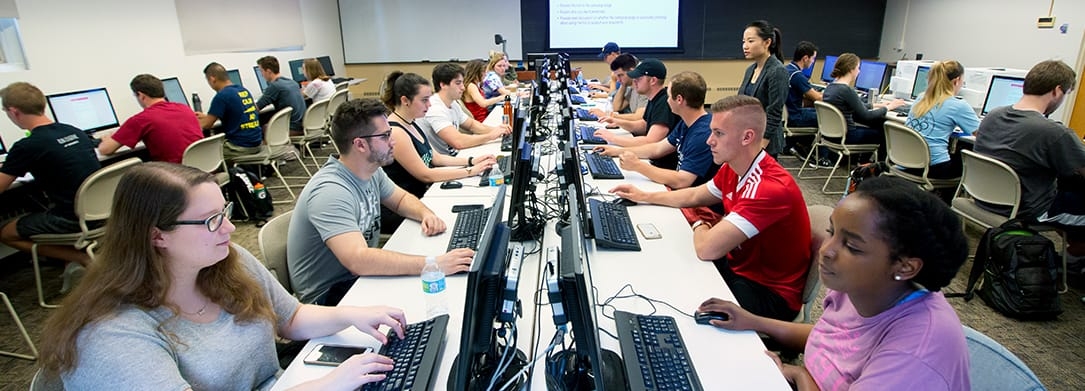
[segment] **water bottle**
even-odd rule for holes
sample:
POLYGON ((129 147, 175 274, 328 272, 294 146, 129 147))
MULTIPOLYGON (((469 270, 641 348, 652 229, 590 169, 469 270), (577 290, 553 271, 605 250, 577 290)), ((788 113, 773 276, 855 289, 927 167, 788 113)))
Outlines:
POLYGON ((512 126, 510 122, 513 114, 513 112, 511 100, 511 96, 506 95, 505 98, 503 108, 503 115, 502 120, 504 125, 512 126))
POLYGON ((504 182, 504 175, 500 169, 499 165, 495 164, 496 165, 491 166, 490 173, 488 178, 488 182, 489 186, 494 187, 502 185, 504 182))
POLYGON ((448 313, 447 297, 445 293, 446 287, 445 273, 440 268, 436 261, 436 257, 430 256, 426 258, 426 263, 422 270, 421 276, 422 280, 423 292, 425 297, 427 309, 427 318, 431 318, 448 313))
POLYGON ((202 112, 202 103, 197 93, 193 93, 192 96, 192 105, 193 111, 198 112, 202 112))

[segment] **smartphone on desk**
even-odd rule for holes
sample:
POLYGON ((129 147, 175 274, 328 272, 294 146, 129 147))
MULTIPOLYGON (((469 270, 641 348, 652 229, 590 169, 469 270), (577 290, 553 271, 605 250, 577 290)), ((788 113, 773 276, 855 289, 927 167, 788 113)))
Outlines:
POLYGON ((368 353, 374 350, 370 347, 342 346, 318 344, 305 358, 304 363, 308 364, 330 366, 337 366, 344 361, 355 355, 368 353))

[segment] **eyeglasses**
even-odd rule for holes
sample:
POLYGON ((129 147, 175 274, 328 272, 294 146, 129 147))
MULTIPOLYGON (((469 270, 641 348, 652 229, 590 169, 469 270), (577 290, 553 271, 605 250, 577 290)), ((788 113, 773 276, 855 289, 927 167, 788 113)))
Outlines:
POLYGON ((357 138, 361 138, 365 139, 372 138, 379 138, 383 140, 385 140, 389 139, 392 134, 391 130, 386 131, 388 132, 381 133, 362 136, 358 136, 357 138))
POLYGON ((210 216, 203 220, 181 220, 175 221, 170 225, 205 225, 209 232, 215 232, 222 226, 225 221, 229 220, 232 213, 233 202, 228 202, 221 212, 210 216))

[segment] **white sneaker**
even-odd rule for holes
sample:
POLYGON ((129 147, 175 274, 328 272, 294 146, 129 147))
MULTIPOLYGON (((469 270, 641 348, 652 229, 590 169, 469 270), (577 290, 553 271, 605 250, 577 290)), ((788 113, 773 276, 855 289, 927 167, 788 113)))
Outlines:
POLYGON ((66 294, 72 290, 76 286, 86 273, 86 268, 77 263, 69 263, 65 268, 62 277, 62 286, 60 292, 62 294, 66 294))

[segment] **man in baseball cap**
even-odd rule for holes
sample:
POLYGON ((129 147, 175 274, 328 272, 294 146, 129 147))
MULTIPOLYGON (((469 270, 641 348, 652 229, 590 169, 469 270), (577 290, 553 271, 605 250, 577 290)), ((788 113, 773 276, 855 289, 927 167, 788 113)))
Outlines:
POLYGON ((609 64, 614 58, 621 54, 620 48, 615 42, 609 42, 604 45, 598 57, 602 59, 609 64))
MULTIPOLYGON (((589 86, 595 89, 603 91, 592 97, 605 98, 609 97, 611 92, 616 91, 618 87, 616 75, 612 72, 609 79, 603 83, 595 82, 590 82, 589 86)), ((598 57, 609 65, 613 60, 621 54, 620 48, 615 42, 609 42, 604 45, 598 57)))
MULTIPOLYGON (((597 131, 594 135, 605 139, 610 144, 626 147, 630 147, 652 143, 665 139, 678 122, 678 117, 672 112, 668 103, 668 91, 665 82, 667 71, 663 63, 657 59, 644 59, 633 70, 627 73, 627 79, 631 79, 636 92, 649 98, 642 117, 635 120, 620 119, 613 116, 602 117, 598 120, 603 123, 616 125, 632 133, 636 137, 614 137, 612 133, 605 130, 597 131)), ((676 152, 652 160, 652 164, 658 167, 672 169, 677 167, 678 160, 676 152)))

